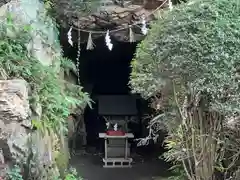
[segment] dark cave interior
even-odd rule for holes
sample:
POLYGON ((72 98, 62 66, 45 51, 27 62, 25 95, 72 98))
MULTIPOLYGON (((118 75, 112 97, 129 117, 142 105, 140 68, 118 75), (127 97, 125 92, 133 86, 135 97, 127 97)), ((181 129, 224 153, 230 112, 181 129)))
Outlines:
MULTIPOLYGON (((133 57, 137 44, 138 43, 128 43, 113 41, 113 48, 111 52, 105 44, 105 37, 94 40, 95 48, 92 50, 86 50, 86 43, 81 45, 80 70, 80 77, 81 83, 89 92, 89 85, 91 86, 90 89, 91 93, 96 94, 129 94, 130 90, 128 86, 129 77, 131 70, 130 66, 130 62, 133 57)), ((75 60, 76 59, 77 47, 72 47, 68 45, 64 47, 64 55, 69 58, 75 60)))
POLYGON ((96 48, 92 51, 87 51, 85 46, 81 52, 82 56, 80 63, 81 64, 80 69, 80 77, 85 77, 81 79, 81 84, 93 84, 92 94, 129 94, 130 90, 128 86, 129 76, 131 71, 130 66, 130 62, 133 57, 133 52, 135 52, 136 44, 114 42, 114 48, 110 52, 104 43, 104 39, 100 38, 95 42, 96 48))
MULTIPOLYGON (((81 84, 84 88, 90 95, 92 100, 95 102, 92 109, 86 108, 84 117, 86 126, 87 136, 87 145, 96 147, 97 149, 102 150, 102 141, 98 137, 98 133, 106 131, 106 123, 104 119, 98 114, 99 110, 97 98, 100 95, 125 95, 134 96, 136 99, 136 106, 137 112, 138 124, 129 124, 129 128, 136 138, 143 137, 147 135, 147 130, 143 124, 143 115, 149 111, 148 102, 139 97, 141 96, 131 94, 131 90, 128 84, 130 76, 131 70, 130 64, 135 52, 138 43, 133 43, 119 42, 112 39, 113 47, 112 51, 110 51, 105 44, 104 36, 95 40, 94 41, 95 48, 92 50, 86 50, 86 43, 81 45, 80 68, 80 78, 81 84)), ((76 61, 77 51, 77 46, 72 47, 66 42, 61 42, 64 52, 64 56, 76 61)), ((132 143, 133 147, 136 147, 136 143, 132 143)))

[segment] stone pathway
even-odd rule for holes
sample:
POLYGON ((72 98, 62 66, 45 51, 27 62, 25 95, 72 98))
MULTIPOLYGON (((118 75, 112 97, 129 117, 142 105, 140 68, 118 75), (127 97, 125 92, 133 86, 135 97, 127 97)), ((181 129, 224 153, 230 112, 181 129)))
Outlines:
POLYGON ((161 160, 155 159, 151 159, 143 160, 143 159, 139 157, 135 157, 134 159, 138 159, 133 164, 133 168, 102 168, 102 164, 101 157, 98 155, 78 155, 71 159, 73 159, 71 163, 73 167, 77 169, 78 173, 85 179, 83 180, 166 180, 168 175, 170 174, 166 171, 169 167, 166 163, 161 160))

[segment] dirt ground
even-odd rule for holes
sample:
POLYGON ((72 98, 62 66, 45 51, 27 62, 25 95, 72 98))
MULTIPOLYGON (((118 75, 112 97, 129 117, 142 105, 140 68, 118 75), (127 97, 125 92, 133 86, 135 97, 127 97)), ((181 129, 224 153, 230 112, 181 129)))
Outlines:
POLYGON ((163 180, 167 177, 168 177, 170 173, 168 171, 169 165, 163 161, 158 159, 157 157, 153 158, 148 157, 143 158, 142 156, 137 155, 133 155, 133 160, 134 160, 132 168, 103 168, 102 165, 102 160, 101 155, 98 155, 89 154, 85 155, 76 155, 73 159, 72 157, 71 163, 72 167, 76 168, 80 176, 81 175, 84 179, 85 180, 163 180))

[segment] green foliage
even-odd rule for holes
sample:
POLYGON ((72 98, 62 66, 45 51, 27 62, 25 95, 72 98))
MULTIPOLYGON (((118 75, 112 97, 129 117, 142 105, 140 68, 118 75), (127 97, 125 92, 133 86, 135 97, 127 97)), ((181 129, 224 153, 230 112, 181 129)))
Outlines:
POLYGON ((21 170, 19 166, 15 165, 14 166, 11 170, 7 172, 7 179, 10 180, 23 180, 23 178, 21 174, 21 170))
POLYGON ((69 162, 69 154, 66 150, 62 148, 61 151, 57 152, 58 153, 54 156, 56 156, 55 160, 56 158, 56 163, 60 172, 60 176, 63 177, 64 177, 64 174, 67 168, 68 168, 69 162))
POLYGON ((64 58, 59 59, 61 60, 61 67, 68 76, 69 74, 70 71, 77 72, 75 64, 73 63, 74 62, 68 59, 63 57, 64 58))
POLYGON ((212 108, 227 114, 229 113, 240 112, 239 66, 240 46, 239 38, 240 34, 240 21, 239 14, 240 8, 239 1, 217 0, 197 0, 175 7, 173 11, 167 11, 163 13, 162 18, 152 23, 150 32, 144 41, 139 45, 136 55, 136 59, 132 65, 133 69, 131 80, 131 84, 134 90, 146 97, 150 97, 160 90, 164 85, 170 81, 174 81, 179 82, 182 86, 187 87, 189 83, 196 91, 207 92, 212 108))
POLYGON ((66 175, 64 179, 65 180, 84 180, 80 177, 78 177, 78 173, 77 173, 76 169, 72 168, 70 168, 70 170, 66 175))
POLYGON ((172 170, 173 174, 173 175, 168 178, 168 180, 186 180, 187 178, 184 171, 181 167, 174 167, 173 172, 172 170))
MULTIPOLYGON (((228 116, 239 116, 240 112, 240 63, 239 59, 240 55, 240 43, 239 39, 240 35, 240 20, 239 15, 240 9, 240 5, 239 1, 217 0, 192 0, 187 3, 177 6, 171 11, 163 11, 162 18, 152 23, 150 31, 146 38, 139 46, 136 53, 135 59, 132 63, 131 85, 134 92, 140 93, 143 97, 148 98, 160 94, 162 98, 167 99, 167 108, 163 108, 166 122, 169 127, 169 121, 177 122, 175 126, 171 125, 168 138, 166 142, 169 150, 165 155, 166 160, 176 163, 180 162, 184 166, 184 170, 189 179, 196 179, 195 175, 201 179, 208 179, 205 177, 215 176, 216 170, 222 175, 224 174, 225 179, 235 173, 238 166, 239 154, 238 153, 240 143, 230 142, 230 139, 239 139, 237 133, 234 133, 239 124, 239 120, 233 118, 231 130, 227 129, 229 122, 228 116), (201 159, 203 153, 207 158, 201 159), (190 174, 191 168, 195 170, 190 174), (203 172, 199 177, 198 172, 203 172), (171 113, 171 119, 167 115, 171 113), (206 155, 211 151, 211 155, 206 155), (231 157, 238 157, 234 159, 231 157)), ((160 105, 163 105, 160 100, 160 105)))
POLYGON ((164 178, 162 177, 156 178, 156 180, 187 180, 187 178, 185 174, 184 169, 180 166, 174 166, 168 170, 170 170, 171 171, 171 175, 170 176, 165 178, 164 176, 164 178))
POLYGON ((45 8, 47 11, 51 11, 54 6, 53 2, 50 0, 43 0, 43 2, 45 6, 45 8))
MULTIPOLYGON (((67 130, 66 125, 66 120, 73 109, 77 107, 84 108, 90 101, 88 94, 83 92, 80 86, 70 84, 61 79, 58 71, 54 64, 49 66, 42 65, 38 60, 34 58, 28 50, 26 45, 28 44, 31 39, 30 33, 32 29, 30 25, 22 26, 24 25, 16 25, 12 17, 8 15, 7 21, 0 25, 0 79, 11 79, 18 78, 26 80, 29 84, 30 96, 30 103, 32 108, 36 107, 37 104, 40 104, 42 108, 41 121, 33 120, 33 124, 38 130, 42 134, 43 138, 46 143, 52 144, 51 139, 57 134, 63 145, 63 137, 67 130)), ((64 71, 68 71, 74 67, 68 59, 60 57, 61 58, 54 60, 61 63, 61 68, 64 68, 64 71)), ((54 151, 54 149, 47 149, 50 151, 54 151)))
MULTIPOLYGON (((29 34, 25 29, 21 29, 17 32, 13 27, 6 24, 6 26, 2 26, 2 33, 0 41, 0 65, 1 69, 0 73, 2 78, 22 78, 26 80, 29 84, 33 93, 32 92, 31 102, 40 103, 42 106, 43 111, 42 114, 42 119, 52 128, 59 132, 59 127, 61 127, 67 117, 70 113, 70 106, 82 105, 88 101, 88 97, 87 94, 83 93, 81 87, 75 85, 74 88, 75 92, 64 91, 63 82, 59 81, 59 76, 52 66, 43 66, 40 62, 29 55, 25 45, 28 41, 30 39, 29 34), (10 28, 14 33, 16 37, 10 37, 6 35, 10 28), (70 96, 74 93, 74 97, 70 96)), ((66 58, 61 62, 62 66, 66 67, 66 58)))

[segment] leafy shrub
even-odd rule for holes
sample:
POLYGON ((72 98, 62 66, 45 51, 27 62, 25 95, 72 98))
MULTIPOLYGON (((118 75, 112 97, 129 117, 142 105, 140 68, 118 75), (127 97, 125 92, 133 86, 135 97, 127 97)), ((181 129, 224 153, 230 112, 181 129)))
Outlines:
POLYGON ((7 172, 7 179, 12 180, 23 180, 23 178, 21 174, 21 168, 19 166, 15 165, 14 166, 11 170, 7 172))
POLYGON ((190 83, 198 91, 207 92, 210 97, 212 108, 216 109, 224 113, 229 113, 240 112, 239 83, 239 50, 240 44, 239 40, 240 30, 240 24, 239 13, 240 7, 238 1, 216 0, 197 0, 175 7, 173 11, 169 11, 163 12, 162 18, 152 23, 150 32, 144 41, 140 44, 136 53, 136 60, 132 62, 133 71, 131 77, 131 84, 134 90, 140 93, 146 98, 152 96, 161 89, 168 82, 173 80, 180 83, 185 87, 190 83))
POLYGON ((65 180, 84 180, 80 177, 79 177, 77 172, 75 168, 70 168, 69 172, 67 173, 64 179, 65 180))
POLYGON ((164 116, 161 116, 167 125, 169 132, 169 136, 166 141, 169 151, 165 154, 168 160, 180 162, 184 167, 185 174, 188 179, 196 180, 197 179, 225 179, 236 176, 239 163, 239 155, 240 145, 233 140, 239 139, 239 134, 235 132, 239 126, 239 120, 240 110, 240 88, 239 84, 240 76, 240 54, 239 50, 240 46, 240 17, 239 19, 240 6, 239 1, 217 0, 196 0, 175 7, 173 11, 163 11, 162 18, 152 23, 150 32, 144 41, 139 45, 135 59, 132 63, 131 85, 134 92, 140 93, 143 97, 147 98, 161 94, 161 97, 157 100, 164 111, 164 116), (166 99, 165 104, 162 104, 162 99, 166 99), (220 177, 218 177, 216 171, 220 172, 220 177), (229 124, 233 124, 231 128, 229 129, 229 124))

